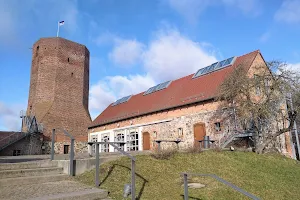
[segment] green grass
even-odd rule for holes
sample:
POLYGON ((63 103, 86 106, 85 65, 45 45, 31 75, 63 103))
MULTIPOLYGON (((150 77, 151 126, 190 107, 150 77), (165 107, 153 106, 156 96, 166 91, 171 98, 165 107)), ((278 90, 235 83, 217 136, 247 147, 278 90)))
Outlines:
MULTIPOLYGON (((201 153, 177 153, 168 160, 157 160, 148 155, 137 156, 136 167, 136 177, 137 185, 136 194, 143 200, 177 200, 183 199, 183 180, 180 174, 182 172, 207 173, 214 174, 230 182, 252 194, 262 199, 271 200, 300 199, 300 166, 298 162, 279 155, 258 155, 254 153, 246 152, 223 152, 208 151, 201 153)), ((115 199, 123 199, 122 195, 124 184, 130 183, 130 160, 124 157, 116 161, 109 162, 101 166, 100 175, 100 179, 106 178, 101 187, 110 191, 110 196, 115 199)), ((199 199, 204 200, 208 199, 225 200, 239 200, 248 198, 230 188, 209 177, 193 177, 189 182, 198 182, 206 185, 206 188, 196 189, 189 189, 189 193, 190 199, 199 199)), ((95 169, 76 177, 82 182, 90 185, 94 185, 94 181, 95 169)))

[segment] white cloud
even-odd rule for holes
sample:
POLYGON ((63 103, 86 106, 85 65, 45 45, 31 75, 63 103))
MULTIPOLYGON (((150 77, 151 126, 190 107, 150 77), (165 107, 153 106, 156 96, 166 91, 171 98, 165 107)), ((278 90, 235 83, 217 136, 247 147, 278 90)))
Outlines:
POLYGON ((9 105, 5 104, 2 102, 0 102, 0 127, 6 131, 20 131, 21 127, 20 111, 21 111, 24 106, 20 105, 9 105))
POLYGON ((135 40, 130 40, 116 39, 114 47, 112 51, 109 55, 110 59, 116 64, 122 67, 123 66, 128 66, 136 64, 140 59, 144 49, 144 45, 141 43, 135 40))
POLYGON ((258 0, 203 0, 167 0, 169 6, 175 10, 185 18, 189 23, 194 24, 196 23, 201 13, 205 11, 208 7, 219 6, 223 6, 229 8, 230 8, 230 14, 231 13, 237 10, 241 11, 244 15, 252 16, 256 16, 262 13, 262 5, 260 1, 258 0))
POLYGON ((92 118, 95 118, 101 112, 110 104, 118 99, 129 95, 138 93, 143 91, 147 89, 155 84, 151 77, 144 75, 131 75, 127 76, 115 76, 107 77, 100 81, 96 84, 91 86, 90 92, 89 103, 89 107, 91 114, 92 118))
POLYGON ((116 94, 117 98, 119 98, 133 94, 136 94, 146 90, 150 87, 155 85, 155 81, 150 76, 146 75, 142 75, 136 74, 138 75, 120 76, 116 76, 108 77, 106 78, 109 84, 111 90, 116 94))
POLYGON ((91 86, 89 94, 89 109, 91 112, 91 116, 93 119, 98 113, 95 112, 103 111, 108 105, 116 100, 116 97, 112 90, 109 87, 104 81, 99 81, 98 83, 91 86))
POLYGON ((155 39, 149 43, 149 47, 145 53, 144 62, 145 69, 148 73, 154 80, 159 81, 164 81, 173 79, 181 77, 192 73, 199 69, 204 67, 216 61, 215 57, 204 50, 200 43, 195 42, 182 35, 176 30, 170 30, 158 33, 155 39))
MULTIPOLYGON (((194 73, 199 69, 204 67, 216 61, 214 46, 206 42, 196 42, 181 34, 175 29, 163 29, 156 32, 148 44, 143 44, 139 41, 118 38, 118 40, 124 42, 119 46, 122 46, 122 52, 131 48, 128 48, 130 42, 135 41, 140 47, 134 57, 134 60, 140 60, 140 63, 144 72, 142 74, 138 74, 125 76, 108 76, 104 78, 99 82, 91 87, 90 94, 90 107, 91 115, 94 116, 93 113, 99 113, 100 112, 111 103, 120 98, 128 95, 140 93, 157 84, 168 80, 172 80, 194 73)), ((125 64, 131 64, 135 62, 130 62, 124 58, 124 60, 120 59, 118 60, 120 65, 125 64)), ((114 47, 111 56, 115 51, 116 47, 114 47)))
POLYGON ((298 0, 284 0, 279 9, 274 16, 275 20, 283 22, 292 23, 300 23, 300 1, 298 0))
POLYGON ((287 64, 287 69, 293 71, 300 73, 300 63, 295 63, 293 64, 289 63, 291 64, 287 64))

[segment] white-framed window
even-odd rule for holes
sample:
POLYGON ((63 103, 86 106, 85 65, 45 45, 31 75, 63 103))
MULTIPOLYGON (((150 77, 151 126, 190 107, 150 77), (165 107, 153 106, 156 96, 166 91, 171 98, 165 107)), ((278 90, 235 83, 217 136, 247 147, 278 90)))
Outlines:
MULTIPOLYGON (((118 142, 124 142, 125 140, 125 136, 124 131, 119 131, 114 133, 115 135, 114 134, 115 140, 113 141, 118 142)), ((117 145, 120 149, 124 150, 124 143, 123 145, 119 144, 116 144, 116 147, 117 145)), ((114 149, 115 152, 119 151, 115 149, 114 149)))
POLYGON ((138 151, 139 149, 139 137, 138 130, 136 129, 131 129, 133 130, 129 130, 129 132, 127 134, 127 151, 138 151))
MULTIPOLYGON (((93 142, 98 142, 98 135, 91 135, 91 137, 90 141, 93 142)), ((91 152, 93 156, 96 152, 96 146, 94 143, 91 147, 91 152)))
MULTIPOLYGON (((103 133, 105 134, 101 134, 101 142, 109 142, 110 140, 110 134, 108 133, 103 133)), ((101 144, 101 152, 109 152, 109 144, 101 144)))

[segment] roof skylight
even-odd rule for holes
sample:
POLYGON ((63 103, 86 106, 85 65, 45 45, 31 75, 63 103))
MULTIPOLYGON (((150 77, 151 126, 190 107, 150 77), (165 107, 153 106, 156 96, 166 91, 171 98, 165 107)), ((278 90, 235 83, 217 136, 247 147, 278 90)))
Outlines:
POLYGON ((199 69, 194 75, 193 78, 195 78, 209 73, 226 67, 233 64, 236 58, 237 57, 233 57, 226 59, 219 62, 214 63, 204 68, 199 69))
POLYGON ((144 94, 145 95, 150 94, 152 93, 166 88, 170 85, 171 81, 167 81, 163 83, 162 83, 148 89, 144 94))
POLYGON ((119 104, 127 102, 131 97, 133 95, 128 95, 130 96, 127 96, 117 100, 117 101, 112 104, 112 106, 115 106, 119 104))

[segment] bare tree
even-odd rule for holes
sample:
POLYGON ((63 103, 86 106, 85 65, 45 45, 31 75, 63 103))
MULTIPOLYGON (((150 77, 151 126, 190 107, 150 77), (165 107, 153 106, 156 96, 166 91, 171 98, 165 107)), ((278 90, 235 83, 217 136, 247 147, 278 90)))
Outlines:
POLYGON ((299 76, 297 73, 290 71, 285 63, 278 61, 271 61, 265 65, 255 66, 248 71, 245 66, 239 66, 228 76, 220 87, 219 90, 218 100, 221 100, 225 105, 225 106, 234 108, 236 112, 238 127, 245 130, 250 130, 253 134, 253 139, 256 153, 262 153, 269 144, 282 134, 290 131, 293 127, 294 122, 297 116, 297 112, 300 108, 300 91, 299 76), (293 110, 286 101, 286 97, 291 94, 296 98, 293 110))

